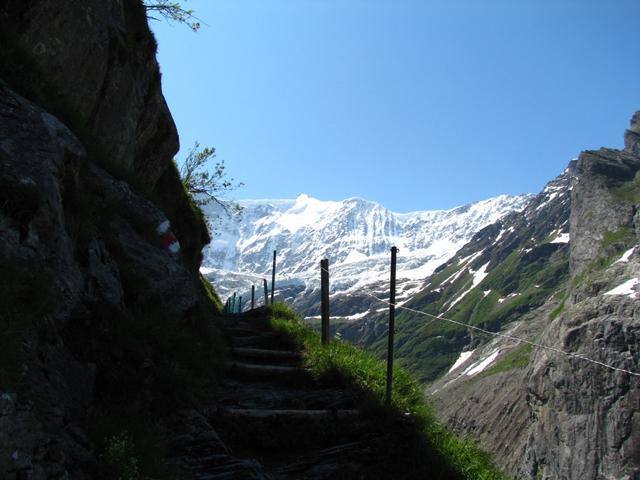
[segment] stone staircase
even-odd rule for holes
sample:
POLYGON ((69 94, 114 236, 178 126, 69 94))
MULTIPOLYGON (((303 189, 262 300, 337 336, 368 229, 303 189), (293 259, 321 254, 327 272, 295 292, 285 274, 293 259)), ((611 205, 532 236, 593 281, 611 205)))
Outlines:
POLYGON ((201 413, 191 411, 181 413, 184 433, 176 437, 173 462, 197 480, 240 479, 297 479, 362 478, 359 473, 370 459, 370 446, 365 442, 369 429, 356 407, 359 393, 353 391, 319 384, 303 366, 301 354, 294 345, 271 330, 267 310, 257 309, 251 312, 223 317, 223 324, 230 346, 226 378, 213 395, 210 407, 201 413))

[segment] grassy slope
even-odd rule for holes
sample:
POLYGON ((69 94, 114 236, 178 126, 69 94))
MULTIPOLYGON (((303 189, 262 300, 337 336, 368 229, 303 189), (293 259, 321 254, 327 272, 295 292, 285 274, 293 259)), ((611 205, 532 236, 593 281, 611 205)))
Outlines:
POLYGON ((315 376, 324 382, 339 385, 354 385, 370 393, 370 404, 362 407, 378 422, 387 422, 390 427, 408 429, 411 444, 402 456, 402 462, 395 466, 399 478, 412 473, 418 478, 429 478, 500 479, 504 478, 485 453, 471 442, 458 438, 439 424, 425 401, 419 384, 408 371, 400 367, 394 368, 393 404, 391 409, 384 406, 386 370, 386 364, 372 355, 350 344, 335 340, 325 346, 321 345, 319 335, 306 325, 285 304, 276 304, 273 309, 273 325, 274 329, 295 339, 303 348, 306 362, 315 376))
MULTIPOLYGON (((520 249, 513 250, 509 256, 495 266, 490 266, 490 272, 484 280, 447 311, 451 302, 472 285, 472 276, 468 271, 462 273, 450 283, 444 283, 461 269, 468 268, 455 262, 436 274, 431 280, 432 287, 441 287, 442 291, 426 290, 417 296, 408 306, 433 314, 440 314, 457 321, 495 331, 529 311, 543 304, 567 278, 568 268, 568 249, 562 244, 543 243, 527 252, 520 249)), ((432 381, 453 364, 463 346, 469 343, 469 333, 465 327, 441 321, 430 322, 430 318, 400 311, 398 317, 397 350, 401 363, 411 367, 421 381, 432 381)), ((381 338, 372 346, 380 355, 386 348, 385 339, 381 338)))

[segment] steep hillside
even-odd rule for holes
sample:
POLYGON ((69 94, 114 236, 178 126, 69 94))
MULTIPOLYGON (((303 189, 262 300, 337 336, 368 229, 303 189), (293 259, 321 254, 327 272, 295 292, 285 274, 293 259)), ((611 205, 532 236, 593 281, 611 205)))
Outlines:
MULTIPOLYGON (((457 321, 496 330, 528 311, 544 303, 566 277, 568 269, 568 228, 570 196, 575 162, 572 162, 565 172, 548 184, 542 192, 533 198, 521 212, 514 212, 481 230, 448 261, 439 266, 434 273, 424 281, 425 288, 401 305, 436 315, 440 314, 457 321)), ((423 380, 432 381, 448 369, 455 361, 463 346, 472 346, 484 339, 476 339, 474 333, 459 325, 436 322, 431 318, 400 310, 398 314, 397 339, 397 356, 423 380)), ((378 301, 369 297, 371 311, 376 312, 360 322, 349 322, 339 327, 340 334, 383 354, 386 348, 386 308, 378 301)), ((381 298, 387 298, 388 285, 383 285, 375 294, 381 298)))
POLYGON ((209 376, 220 351, 217 334, 209 320, 215 311, 214 295, 198 274, 201 247, 209 240, 206 227, 193 210, 171 160, 178 147, 178 136, 161 92, 159 69, 155 59, 155 41, 148 28, 143 4, 132 0, 3 1, 0 14, 0 272, 0 477, 10 479, 31 478, 118 478, 130 458, 138 458, 137 471, 154 476, 166 475, 161 460, 161 417, 185 401, 185 392, 194 391, 205 371, 209 376), (183 249, 167 248, 167 229, 171 225, 183 249))
MULTIPOLYGON (((385 281, 388 276, 389 247, 396 244, 404 253, 398 263, 399 276, 405 280, 400 296, 405 297, 421 288, 423 279, 467 242, 477 231, 513 211, 520 211, 531 197, 506 195, 444 211, 429 211, 400 214, 389 211, 379 204, 355 198, 339 202, 321 201, 302 195, 294 200, 255 200, 239 202, 245 208, 240 220, 226 216, 216 204, 205 209, 210 219, 220 219, 219 233, 205 250, 203 265, 210 280, 224 280, 220 294, 225 295, 235 292, 246 294, 254 283, 261 288, 261 278, 270 278, 272 250, 278 250, 278 292, 280 297, 294 301, 297 310, 308 316, 318 314, 317 302, 319 282, 318 263, 324 256, 330 260, 332 295, 351 294, 385 281)), ((366 313, 366 308, 358 310, 358 304, 342 305, 337 301, 335 314, 354 315, 366 313)))
MULTIPOLYGON (((637 444, 640 430, 637 414, 640 403, 638 294, 635 289, 640 269, 636 248, 640 233, 637 211, 640 201, 638 177, 640 162, 637 152, 637 113, 627 134, 624 151, 607 149, 585 152, 535 198, 522 213, 513 214, 479 232, 461 251, 429 277, 428 286, 405 305, 411 309, 450 319, 456 323, 405 310, 398 317, 398 356, 426 380, 433 381, 427 390, 444 420, 457 431, 474 436, 497 456, 499 462, 523 478, 569 478, 573 479, 634 478, 640 473, 637 444), (502 335, 485 334, 480 329, 502 335)), ((368 321, 369 329, 344 332, 365 339, 375 350, 384 350, 381 322, 368 321)))

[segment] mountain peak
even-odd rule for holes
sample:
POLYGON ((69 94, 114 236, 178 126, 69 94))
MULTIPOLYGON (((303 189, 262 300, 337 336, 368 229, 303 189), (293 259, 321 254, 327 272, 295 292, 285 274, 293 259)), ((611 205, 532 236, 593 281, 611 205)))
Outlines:
MULTIPOLYGON (((374 282, 387 275, 388 252, 389 246, 396 245, 404 252, 398 270, 404 277, 419 281, 424 278, 465 244, 476 232, 513 211, 521 210, 529 200, 528 196, 502 196, 472 204, 463 210, 414 212, 407 214, 394 213, 378 203, 355 197, 340 201, 322 201, 303 193, 295 199, 277 206, 267 201, 242 201, 245 210, 240 223, 223 220, 220 234, 204 252, 203 266, 216 269, 228 280, 228 275, 240 272, 261 275, 269 271, 272 250, 278 250, 278 273, 290 280, 310 286, 317 276, 317 264, 320 258, 329 258, 335 280, 332 284, 333 291, 347 291, 359 285, 374 282)), ((220 285, 221 294, 225 295, 224 285, 220 285)))

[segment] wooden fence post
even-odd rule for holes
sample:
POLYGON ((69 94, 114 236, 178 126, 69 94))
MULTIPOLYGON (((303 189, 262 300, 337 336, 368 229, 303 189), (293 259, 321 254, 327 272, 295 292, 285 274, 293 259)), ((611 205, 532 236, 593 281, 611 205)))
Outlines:
POLYGON ((263 279, 264 291, 264 305, 267 306, 268 306, 268 291, 267 280, 265 279, 263 279))
POLYGON ((329 297, 329 268, 328 259, 322 259, 320 263, 321 269, 321 332, 322 344, 326 344, 329 342, 330 332, 330 320, 329 297))
POLYGON ((277 252, 275 249, 273 252, 273 261, 272 272, 271 293, 271 304, 273 307, 274 301, 275 282, 276 266, 276 256, 277 252))
POLYGON ((389 308, 389 329, 388 338, 387 361, 386 395, 386 404, 390 406, 392 398, 393 368, 395 321, 395 305, 396 283, 396 258, 398 249, 394 245, 391 249, 390 297, 389 308))
POLYGON ((255 285, 252 285, 251 294, 251 309, 252 311, 255 307, 255 285))
POLYGON ((236 294, 235 291, 232 297, 231 308, 230 313, 235 313, 236 305, 236 294))
POLYGON ((237 309, 237 313, 241 313, 242 311, 242 296, 240 295, 239 297, 237 309))

